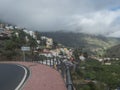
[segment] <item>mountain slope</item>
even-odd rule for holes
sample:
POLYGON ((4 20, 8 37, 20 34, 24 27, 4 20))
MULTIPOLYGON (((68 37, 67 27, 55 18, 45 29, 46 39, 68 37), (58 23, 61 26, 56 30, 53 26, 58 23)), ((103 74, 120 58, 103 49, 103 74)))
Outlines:
POLYGON ((84 48, 85 51, 89 51, 93 53, 94 51, 94 53, 98 51, 101 51, 103 49, 107 49, 120 43, 120 39, 108 37, 101 36, 99 35, 100 36, 85 34, 80 33, 66 32, 62 32, 58 31, 60 32, 41 32, 41 35, 50 37, 54 39, 56 41, 66 46, 76 48, 84 48))
POLYGON ((106 56, 109 57, 113 57, 111 58, 116 57, 120 58, 120 44, 115 46, 114 46, 110 48, 106 51, 106 56))

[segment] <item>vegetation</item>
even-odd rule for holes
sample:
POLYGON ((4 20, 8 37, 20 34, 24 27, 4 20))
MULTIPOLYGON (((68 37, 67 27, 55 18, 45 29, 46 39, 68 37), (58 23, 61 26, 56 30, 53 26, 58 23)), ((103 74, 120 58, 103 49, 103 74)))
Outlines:
POLYGON ((104 51, 109 48, 116 45, 120 44, 120 39, 116 38, 115 38, 100 36, 91 35, 79 33, 67 32, 57 31, 59 32, 41 32, 41 35, 50 37, 54 39, 56 41, 60 41, 58 42, 68 47, 77 48, 82 48, 85 52, 86 50, 89 54, 93 54, 96 55, 96 53, 99 57, 99 55, 103 55, 105 53, 104 51))
POLYGON ((108 57, 116 58, 120 58, 120 44, 115 46, 114 46, 106 50, 106 52, 105 56, 108 57))
POLYGON ((16 60, 17 57, 17 60, 22 59, 20 57, 22 53, 21 51, 21 47, 24 46, 30 46, 31 48, 31 49, 35 47, 37 44, 36 39, 35 41, 32 37, 21 30, 13 30, 13 31, 12 35, 10 39, 2 40, 0 42, 1 42, 0 45, 1 46, 0 49, 0 54, 1 60, 16 60), (18 32, 19 33, 19 37, 15 35, 17 34, 14 33, 18 32), (27 36, 29 40, 28 43, 25 38, 27 36))
POLYGON ((109 87, 109 90, 113 90, 119 87, 120 87, 119 82, 120 84, 120 69, 119 71, 120 65, 120 61, 114 61, 116 60, 111 61, 112 65, 103 65, 99 62, 96 60, 90 59, 88 59, 84 62, 80 62, 78 66, 77 67, 75 72, 72 72, 72 74, 73 82, 77 90, 108 90, 109 87))

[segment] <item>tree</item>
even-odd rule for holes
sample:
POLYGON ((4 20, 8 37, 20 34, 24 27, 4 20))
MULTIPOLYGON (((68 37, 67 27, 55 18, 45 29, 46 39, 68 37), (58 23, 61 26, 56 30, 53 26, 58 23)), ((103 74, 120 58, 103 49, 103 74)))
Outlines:
POLYGON ((53 41, 53 48, 56 48, 58 45, 59 44, 55 41, 53 41))
POLYGON ((76 60, 79 60, 79 55, 82 54, 82 49, 78 48, 76 48, 73 53, 74 56, 76 60))
POLYGON ((11 40, 6 40, 8 41, 5 41, 3 50, 2 51, 2 55, 8 58, 8 59, 12 59, 13 57, 17 55, 18 52, 16 52, 16 47, 17 49, 16 43, 11 40))
POLYGON ((85 58, 88 58, 88 53, 86 52, 84 52, 83 55, 85 58))

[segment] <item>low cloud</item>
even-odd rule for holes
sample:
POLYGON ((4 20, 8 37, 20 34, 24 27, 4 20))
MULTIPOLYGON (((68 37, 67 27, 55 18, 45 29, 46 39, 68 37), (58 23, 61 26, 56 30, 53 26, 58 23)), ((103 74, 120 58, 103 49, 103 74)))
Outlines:
POLYGON ((0 19, 17 25, 23 27, 25 27, 32 30, 47 31, 51 31, 62 30, 78 32, 94 34, 100 34, 104 35, 113 33, 114 32, 119 31, 120 25, 119 27, 120 21, 120 10, 119 6, 120 0, 18 0, 0 0, 0 19))
POLYGON ((101 35, 109 34, 114 32, 119 31, 120 25, 120 10, 115 11, 103 10, 105 11, 100 11, 86 14, 82 15, 77 15, 73 16, 73 20, 71 22, 68 26, 68 27, 72 27, 73 30, 77 30, 79 32, 94 34, 103 34, 101 35))

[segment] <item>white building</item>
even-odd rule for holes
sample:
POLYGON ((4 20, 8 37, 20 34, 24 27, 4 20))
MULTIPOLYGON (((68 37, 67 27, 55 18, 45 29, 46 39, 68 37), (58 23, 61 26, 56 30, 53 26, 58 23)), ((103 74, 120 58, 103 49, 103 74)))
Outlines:
POLYGON ((37 40, 37 42, 39 45, 41 41, 39 40, 37 40))
POLYGON ((17 32, 14 34, 18 37, 19 37, 19 33, 17 32))
POLYGON ((36 35, 34 31, 30 31, 25 29, 23 31, 31 36, 35 39, 36 39, 36 35))
POLYGON ((43 36, 41 36, 42 41, 43 40, 47 39, 47 37, 43 36))
POLYGON ((79 55, 79 59, 82 61, 85 61, 85 57, 82 55, 80 57, 79 55))
POLYGON ((12 26, 5 26, 5 27, 7 30, 14 29, 14 27, 12 26))
POLYGON ((46 47, 48 48, 52 47, 53 43, 53 39, 51 38, 47 38, 46 41, 46 47))
POLYGON ((28 34, 29 34, 29 31, 25 29, 23 31, 28 34))

